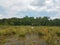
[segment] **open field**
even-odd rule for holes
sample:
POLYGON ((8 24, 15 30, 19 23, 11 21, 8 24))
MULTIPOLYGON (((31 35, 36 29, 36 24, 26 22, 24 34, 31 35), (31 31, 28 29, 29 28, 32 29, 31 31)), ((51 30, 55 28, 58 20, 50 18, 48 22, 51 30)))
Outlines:
POLYGON ((0 45, 60 45, 60 26, 0 26, 0 45))

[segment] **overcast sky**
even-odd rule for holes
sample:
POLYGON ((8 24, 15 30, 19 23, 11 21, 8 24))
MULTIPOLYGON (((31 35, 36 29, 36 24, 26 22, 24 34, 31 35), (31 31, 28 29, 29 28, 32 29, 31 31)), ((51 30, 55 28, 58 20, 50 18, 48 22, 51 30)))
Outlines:
POLYGON ((55 18, 60 18, 60 0, 0 0, 0 18, 5 18, 18 17, 31 16, 37 17, 42 16, 42 17, 45 16, 51 17, 52 19, 55 18))

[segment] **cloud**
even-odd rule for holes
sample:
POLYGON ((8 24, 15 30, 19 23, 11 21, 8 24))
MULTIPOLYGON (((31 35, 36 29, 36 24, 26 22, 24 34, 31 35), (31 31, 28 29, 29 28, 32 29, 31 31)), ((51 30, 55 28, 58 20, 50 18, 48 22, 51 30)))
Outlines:
MULTIPOLYGON (((53 17, 53 18, 57 16, 57 18, 60 17, 59 15, 60 15, 60 3, 59 2, 60 2, 60 0, 42 0, 41 5, 40 5, 39 0, 36 0, 35 4, 34 2, 31 8, 32 10, 35 10, 35 11, 40 11, 42 14, 49 14, 47 15, 48 16, 48 15, 52 15, 50 17, 53 17), (45 11, 44 13, 42 11, 45 11), (38 2, 37 4, 36 2, 38 2), (47 10, 47 13, 46 13, 47 10), (55 15, 53 16, 53 15, 55 15), (43 4, 43 5, 42 4, 43 4), (42 5, 42 6, 41 5, 42 5), (34 8, 35 7, 35 8, 34 8)), ((40 1, 41 1, 41 0, 40 1)))
POLYGON ((32 0, 0 0, 0 5, 3 9, 4 7, 6 12, 4 12, 8 14, 6 15, 11 17, 14 16, 16 12, 20 11, 24 10, 23 11, 27 9, 29 4, 30 4, 32 0))
POLYGON ((33 6, 44 6, 45 4, 45 0, 35 0, 30 4, 33 6))
POLYGON ((27 16, 25 15, 37 17, 37 15, 40 16, 44 16, 57 17, 55 16, 60 17, 59 14, 60 16, 60 0, 0 0, 0 13, 2 16, 7 18, 8 17, 22 17, 27 16))
POLYGON ((0 18, 2 16, 0 13, 0 18))

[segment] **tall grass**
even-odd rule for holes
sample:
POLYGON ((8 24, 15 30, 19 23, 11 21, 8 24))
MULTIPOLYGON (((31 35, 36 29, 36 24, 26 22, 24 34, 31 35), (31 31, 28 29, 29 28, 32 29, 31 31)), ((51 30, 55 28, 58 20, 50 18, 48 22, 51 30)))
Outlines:
MULTIPOLYGON (((59 44, 60 40, 60 27, 56 26, 51 26, 53 27, 47 26, 0 26, 0 44, 3 45, 9 37, 13 37, 17 38, 17 39, 21 37, 26 38, 24 37, 28 34, 38 34, 39 38, 40 38, 46 41, 48 45, 59 45, 60 43, 59 44), (33 28, 32 29, 32 27, 33 27, 33 28)), ((27 42, 26 41, 26 43, 27 43, 27 42)))

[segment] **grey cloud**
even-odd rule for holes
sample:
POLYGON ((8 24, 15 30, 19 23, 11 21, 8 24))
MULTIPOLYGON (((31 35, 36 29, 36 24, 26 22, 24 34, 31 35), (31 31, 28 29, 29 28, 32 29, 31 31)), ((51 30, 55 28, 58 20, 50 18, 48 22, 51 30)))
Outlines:
POLYGON ((35 0, 30 4, 33 6, 44 6, 45 4, 45 0, 35 0))
POLYGON ((53 0, 53 1, 55 5, 60 6, 60 0, 53 0))

